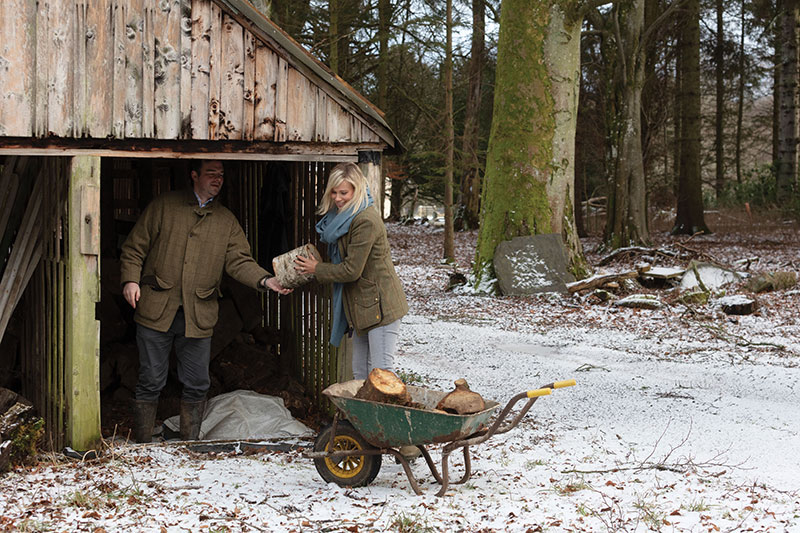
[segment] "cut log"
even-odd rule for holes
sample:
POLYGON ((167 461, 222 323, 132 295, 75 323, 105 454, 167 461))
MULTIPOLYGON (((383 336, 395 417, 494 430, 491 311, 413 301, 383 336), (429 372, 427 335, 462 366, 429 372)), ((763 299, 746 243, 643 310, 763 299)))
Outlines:
POLYGON ((375 368, 370 373, 362 386, 357 392, 355 397, 361 399, 383 403, 399 405, 408 405, 410 402, 410 396, 405 383, 391 371, 379 368, 375 368))
POLYGON ((462 378, 455 381, 455 389, 444 397, 437 405, 436 409, 449 413, 463 415, 476 413, 485 409, 485 403, 480 394, 471 391, 465 379, 462 378))
POLYGON ((313 244, 309 243, 274 258, 272 262, 275 276, 280 285, 286 288, 298 288, 316 277, 312 274, 300 274, 295 269, 296 265, 294 262, 298 256, 309 257, 313 257, 318 261, 322 260, 317 248, 313 244))

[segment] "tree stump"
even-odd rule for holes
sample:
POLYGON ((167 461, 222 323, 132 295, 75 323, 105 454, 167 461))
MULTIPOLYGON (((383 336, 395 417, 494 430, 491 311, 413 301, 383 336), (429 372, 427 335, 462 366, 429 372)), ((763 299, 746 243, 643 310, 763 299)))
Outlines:
POLYGON ((314 274, 300 274, 295 269, 296 264, 294 262, 298 256, 309 257, 313 257, 318 261, 322 261, 321 257, 316 247, 313 244, 309 243, 274 258, 272 263, 275 276, 280 285, 286 288, 297 288, 315 278, 314 274))
POLYGON ((485 403, 480 394, 471 391, 465 379, 462 378, 455 381, 455 389, 444 397, 437 405, 436 409, 449 413, 463 415, 476 413, 485 409, 485 403))
POLYGON ((391 371, 379 368, 375 368, 370 373, 362 386, 356 393, 355 398, 384 403, 399 405, 408 405, 411 400, 405 383, 391 371))

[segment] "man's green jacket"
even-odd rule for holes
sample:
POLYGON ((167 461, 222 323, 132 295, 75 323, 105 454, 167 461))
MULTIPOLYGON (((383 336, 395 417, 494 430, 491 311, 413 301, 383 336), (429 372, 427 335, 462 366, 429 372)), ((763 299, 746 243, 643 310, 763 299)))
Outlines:
POLYGON ((218 317, 218 299, 221 295, 220 286, 223 271, 244 285, 263 291, 259 281, 270 275, 251 256, 249 244, 240 225, 233 214, 216 200, 200 208, 193 189, 167 192, 153 200, 141 216, 122 247, 121 260, 121 283, 134 282, 139 283, 141 291, 134 318, 137 323, 163 333, 168 330, 179 307, 183 305, 186 322, 185 337, 202 338, 211 336, 218 317))

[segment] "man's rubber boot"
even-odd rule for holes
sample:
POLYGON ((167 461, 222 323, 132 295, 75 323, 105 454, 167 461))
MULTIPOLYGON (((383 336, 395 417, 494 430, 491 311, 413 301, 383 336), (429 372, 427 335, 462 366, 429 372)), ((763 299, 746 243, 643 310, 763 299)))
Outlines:
POLYGON ((180 435, 181 439, 186 441, 191 440, 197 440, 199 435, 200 428, 203 418, 206 402, 206 400, 198 402, 191 402, 181 401, 180 410, 180 435))
POLYGON ((133 432, 135 441, 139 443, 148 443, 152 442, 153 432, 158 403, 157 401, 134 400, 133 407, 134 422, 133 432))

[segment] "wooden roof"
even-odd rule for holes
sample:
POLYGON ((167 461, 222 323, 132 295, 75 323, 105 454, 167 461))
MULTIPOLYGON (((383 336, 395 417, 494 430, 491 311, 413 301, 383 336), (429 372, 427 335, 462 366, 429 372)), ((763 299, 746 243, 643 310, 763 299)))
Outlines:
POLYGON ((29 0, 3 0, 0 4, 0 146, 41 147, 68 140, 75 146, 93 145, 126 146, 145 151, 154 141, 201 141, 195 145, 224 140, 231 150, 247 150, 246 145, 255 144, 268 151, 298 153, 297 146, 304 144, 306 153, 355 154, 356 149, 400 148, 398 142, 378 110, 245 0, 51 0, 42 3, 29 0))

